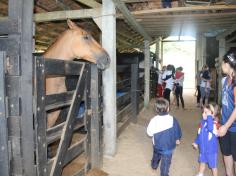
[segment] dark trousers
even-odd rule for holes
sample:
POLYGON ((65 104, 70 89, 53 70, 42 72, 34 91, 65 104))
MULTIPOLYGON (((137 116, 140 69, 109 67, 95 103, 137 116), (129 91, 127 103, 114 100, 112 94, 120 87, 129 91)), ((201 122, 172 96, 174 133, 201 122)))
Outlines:
POLYGON ((171 2, 171 0, 162 0, 162 7, 165 8, 171 8, 172 7, 171 2))
POLYGON ((151 163, 151 165, 153 169, 157 169, 159 165, 159 164, 161 160, 160 172, 161 170, 161 176, 169 176, 169 170, 171 162, 172 156, 172 154, 162 154, 157 151, 156 152, 154 148, 153 153, 153 157, 151 163))
MULTIPOLYGON (((201 86, 197 86, 197 103, 200 103, 201 94, 200 87, 201 86)), ((205 104, 205 96, 203 99, 203 104, 205 104)))
POLYGON ((178 85, 177 85, 175 89, 175 94, 177 102, 177 106, 179 107, 179 98, 181 101, 182 106, 184 109, 184 105, 183 92, 183 87, 178 85))
POLYGON ((163 97, 169 101, 170 104, 170 94, 171 90, 167 88, 164 89, 163 97))
POLYGON ((200 103, 201 93, 199 84, 197 87, 197 103, 200 103))

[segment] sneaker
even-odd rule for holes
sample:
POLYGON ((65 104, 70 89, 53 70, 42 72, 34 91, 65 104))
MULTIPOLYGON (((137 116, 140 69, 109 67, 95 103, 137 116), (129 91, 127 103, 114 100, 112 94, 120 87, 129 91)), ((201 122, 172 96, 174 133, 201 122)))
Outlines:
POLYGON ((202 174, 198 174, 195 176, 205 176, 202 174))

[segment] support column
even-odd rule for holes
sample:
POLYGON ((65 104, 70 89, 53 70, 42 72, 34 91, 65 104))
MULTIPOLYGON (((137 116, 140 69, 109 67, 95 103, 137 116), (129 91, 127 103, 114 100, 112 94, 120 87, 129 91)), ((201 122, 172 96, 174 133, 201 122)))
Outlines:
POLYGON ((160 58, 161 62, 160 63, 161 67, 163 67, 163 56, 164 58, 163 47, 164 47, 163 44, 163 42, 161 38, 160 45, 160 58))
POLYGON ((196 49, 198 50, 196 50, 197 54, 196 52, 198 63, 199 61, 199 69, 201 69, 202 68, 205 63, 206 65, 206 38, 203 34, 199 34, 197 37, 196 45, 197 45, 196 49))
POLYGON ((117 122, 116 105, 116 19, 115 12, 116 14, 114 2, 110 0, 103 0, 102 29, 102 45, 104 48, 108 53, 111 59, 110 67, 106 69, 103 73, 103 105, 104 103, 103 111, 104 133, 104 154, 107 155, 111 156, 115 155, 116 151, 117 125, 116 127, 117 122))
MULTIPOLYGON (((226 42, 225 38, 220 38, 219 41, 219 64, 221 65, 223 58, 223 57, 226 52, 226 42)), ((222 103, 221 102, 221 94, 222 86, 221 82, 222 78, 222 74, 220 73, 218 73, 218 104, 222 103)))
POLYGON ((160 38, 158 37, 156 41, 156 50, 155 55, 156 53, 156 68, 159 69, 160 55, 160 38))
POLYGON ((202 62, 204 66, 206 63, 206 38, 203 34, 201 37, 201 43, 202 51, 201 49, 202 62))
POLYGON ((147 107, 148 107, 148 106, 150 99, 150 57, 149 44, 150 46, 149 41, 145 40, 144 43, 144 55, 145 59, 144 57, 145 61, 145 81, 144 96, 144 106, 147 107))

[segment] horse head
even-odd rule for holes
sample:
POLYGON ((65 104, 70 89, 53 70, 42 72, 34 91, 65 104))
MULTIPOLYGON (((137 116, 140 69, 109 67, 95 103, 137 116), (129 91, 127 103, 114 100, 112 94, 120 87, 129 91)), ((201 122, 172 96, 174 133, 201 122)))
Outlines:
POLYGON ((97 64, 98 68, 103 69, 107 68, 109 66, 110 62, 110 58, 106 51, 101 47, 101 46, 89 33, 78 26, 73 22, 71 20, 67 20, 67 23, 71 32, 71 51, 76 58, 81 58, 83 59, 91 62, 97 64))

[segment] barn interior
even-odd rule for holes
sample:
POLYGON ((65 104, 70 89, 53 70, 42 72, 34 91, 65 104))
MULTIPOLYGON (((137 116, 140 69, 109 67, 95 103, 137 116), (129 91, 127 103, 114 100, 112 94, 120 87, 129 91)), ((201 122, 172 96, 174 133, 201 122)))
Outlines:
MULTIPOLYGON (((62 144, 60 144, 61 132, 63 128, 61 124, 66 122, 66 115, 62 117, 52 129, 47 129, 48 141, 48 146, 46 159, 48 169, 44 174, 43 160, 37 160, 40 154, 38 150, 32 149, 34 164, 34 169, 30 169, 31 164, 26 165, 22 164, 26 159, 24 155, 25 150, 21 140, 15 142, 21 146, 17 151, 17 147, 9 147, 11 135, 1 136, 0 141, 7 138, 9 151, 7 158, 12 158, 7 163, 7 167, 0 166, 0 173, 12 175, 43 175, 90 175, 133 176, 156 175, 160 171, 152 170, 150 166, 152 151, 151 139, 146 135, 146 127, 149 121, 155 114, 153 109, 156 96, 157 72, 165 63, 164 43, 191 41, 195 42, 194 65, 191 69, 195 73, 201 69, 206 63, 210 68, 213 79, 210 102, 220 103, 220 84, 222 79, 220 64, 223 55, 230 49, 236 49, 236 1, 232 0, 172 0, 170 8, 164 8, 162 0, 34 0, 32 6, 32 22, 33 26, 31 30, 32 36, 32 52, 34 57, 42 55, 68 27, 67 19, 71 19, 77 25, 89 32, 107 51, 110 56, 111 62, 110 67, 104 72, 98 70, 94 75, 100 75, 94 79, 100 83, 94 89, 99 100, 93 105, 99 110, 84 110, 89 116, 94 114, 89 111, 98 112, 97 131, 95 137, 89 140, 85 134, 89 130, 78 125, 74 130, 71 148, 81 140, 90 142, 82 144, 85 152, 73 150, 70 154, 73 161, 67 162, 60 173, 55 171, 60 162, 57 158, 64 156, 67 161, 66 154, 61 156, 57 150, 62 144), (73 153, 77 156, 72 157, 73 153)), ((177 149, 173 159, 173 166, 171 166, 170 175, 178 176, 196 174, 198 169, 197 152, 190 147, 196 135, 197 125, 201 117, 201 109, 197 108, 194 95, 195 89, 184 89, 184 96, 186 103, 185 110, 175 108, 175 105, 171 105, 171 114, 177 117, 183 130, 183 142, 177 149)), ((0 0, 0 45, 0 51, 7 50, 1 42, 1 40, 24 32, 6 34, 1 31, 5 31, 6 24, 10 24, 8 29, 16 24, 7 21, 14 15, 14 8, 18 5, 24 4, 26 9, 28 0, 0 0)), ((10 131, 20 132, 20 139, 24 139, 24 129, 22 121, 16 131, 12 130, 14 126, 7 126, 12 123, 6 119, 5 127, 9 134, 14 134, 10 131)), ((224 174, 223 160, 219 156, 219 176, 224 174)), ((70 91, 75 89, 76 83, 72 76, 68 83, 72 87, 70 91)), ((193 76, 191 80, 195 86, 195 77, 193 76)), ((79 143, 76 149, 81 149, 81 143, 79 143)), ((36 138, 33 131, 32 139, 36 138)), ((185 70, 189 65, 183 65, 185 70)), ((5 88, 7 93, 9 88, 5 88)), ((24 104, 23 100, 19 104, 24 104)), ((18 21, 22 20, 19 16, 18 21)))

